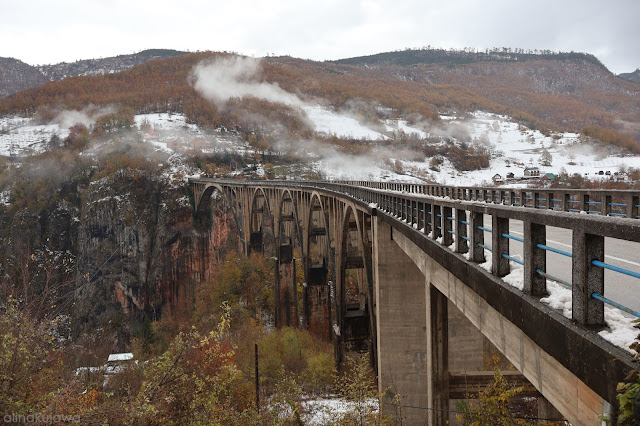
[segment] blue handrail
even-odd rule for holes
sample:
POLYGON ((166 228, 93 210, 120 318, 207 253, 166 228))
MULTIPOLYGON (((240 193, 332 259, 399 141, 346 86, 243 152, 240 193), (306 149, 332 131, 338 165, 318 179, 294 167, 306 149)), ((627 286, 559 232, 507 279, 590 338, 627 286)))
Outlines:
POLYGON ((477 245, 478 246, 483 248, 491 252, 492 252, 492 248, 489 247, 481 243, 476 243, 477 245))
POLYGON ((535 271, 540 275, 548 279, 550 279, 568 287, 572 287, 572 284, 566 281, 554 276, 550 275, 539 269, 535 271))
POLYGON ((525 241, 521 238, 517 237, 504 233, 502 233, 501 236, 517 241, 522 243, 525 241))
POLYGON ((491 234, 492 230, 491 229, 480 226, 477 226, 477 229, 479 229, 483 231, 490 232, 491 234))
POLYGON ((637 278, 640 278, 640 273, 623 268, 619 267, 609 264, 596 260, 592 260, 592 264, 596 266, 597 266, 617 272, 630 276, 637 278))
POLYGON ((514 262, 524 266, 524 262, 520 260, 508 255, 504 253, 502 253, 502 257, 506 258, 514 262))
POLYGON ((572 253, 558 249, 548 246, 541 244, 536 244, 536 247, 541 248, 541 249, 557 253, 568 257, 572 257, 572 253))
POLYGON ((621 304, 605 297, 597 293, 592 293, 592 297, 598 300, 608 304, 617 308, 621 310, 639 318, 640 318, 640 312, 636 311, 621 304))

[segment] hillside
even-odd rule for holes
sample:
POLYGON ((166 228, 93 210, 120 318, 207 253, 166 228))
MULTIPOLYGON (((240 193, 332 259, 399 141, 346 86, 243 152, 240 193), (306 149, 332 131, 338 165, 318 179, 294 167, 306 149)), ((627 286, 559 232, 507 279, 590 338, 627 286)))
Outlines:
POLYGON ((638 70, 637 68, 634 72, 628 73, 622 73, 617 76, 619 77, 628 81, 629 81, 640 84, 640 67, 638 70))
POLYGON ((496 48, 490 50, 480 51, 473 49, 453 50, 429 48, 421 49, 406 49, 401 51, 387 52, 371 55, 335 60, 334 63, 352 65, 368 65, 391 64, 405 66, 442 64, 465 64, 481 62, 505 62, 510 63, 537 60, 547 60, 551 61, 562 60, 585 60, 605 70, 607 69, 594 55, 576 52, 558 52, 504 48, 500 49, 496 48))
MULTIPOLYGON (((640 106, 637 101, 640 94, 640 89, 637 85, 621 80, 611 73, 592 55, 573 53, 507 55, 500 52, 492 54, 442 51, 436 50, 413 51, 394 52, 340 61, 336 63, 347 63, 360 74, 376 74, 383 78, 392 78, 432 85, 458 86, 469 89, 477 95, 502 105, 511 111, 511 115, 517 116, 516 110, 525 112, 542 122, 552 123, 556 128, 571 131, 580 131, 586 126, 596 125, 615 130, 640 141, 640 106)), ((540 124, 524 120, 526 124, 540 129, 540 124)))
POLYGON ((185 52, 167 49, 151 49, 142 51, 137 53, 105 58, 81 60, 75 62, 69 63, 64 62, 52 65, 43 65, 38 67, 41 73, 53 81, 74 76, 99 75, 117 72, 125 70, 153 59, 167 58, 185 54, 185 52))
POLYGON ((70 63, 63 62, 51 65, 42 65, 35 67, 13 58, 0 58, 0 97, 8 96, 23 90, 39 87, 49 81, 57 81, 68 77, 98 75, 120 72, 153 59, 173 57, 184 54, 186 52, 164 49, 151 49, 132 54, 113 57, 82 60, 70 63))
MULTIPOLYGON (((640 139, 640 86, 616 77, 591 55, 573 53, 563 54, 518 54, 523 60, 498 60, 482 61, 482 53, 460 53, 447 63, 437 56, 428 64, 398 65, 431 53, 420 51, 382 53, 384 61, 350 59, 348 64, 332 62, 318 62, 287 57, 266 57, 260 65, 258 80, 278 87, 316 103, 326 104, 338 110, 343 110, 373 125, 390 116, 407 118, 412 122, 438 122, 439 114, 483 111, 510 116, 528 127, 547 133, 551 130, 581 132, 587 128, 605 142, 632 148, 640 139), (470 59, 465 63, 456 63, 457 57, 470 59)), ((189 121, 204 126, 223 126, 244 132, 272 130, 276 127, 289 138, 309 136, 303 117, 272 102, 237 99, 222 109, 202 97, 193 87, 189 79, 196 64, 222 57, 236 57, 229 54, 205 52, 152 60, 119 73, 69 78, 16 94, 0 102, 0 114, 35 113, 63 107, 80 110, 89 105, 128 105, 138 113, 167 111, 184 113, 189 121)))
POLYGON ((0 58, 0 98, 7 96, 20 91, 40 86, 49 80, 36 68, 19 60, 12 58, 0 58))

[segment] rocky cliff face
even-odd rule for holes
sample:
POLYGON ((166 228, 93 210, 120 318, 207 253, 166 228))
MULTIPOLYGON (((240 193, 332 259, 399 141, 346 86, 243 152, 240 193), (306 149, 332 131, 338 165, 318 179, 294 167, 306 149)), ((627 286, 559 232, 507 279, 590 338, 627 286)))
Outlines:
POLYGON ((75 319, 76 332, 91 331, 97 328, 112 329, 118 333, 115 347, 127 343, 133 322, 145 319, 157 320, 164 314, 170 314, 174 317, 189 315, 196 283, 208 279, 229 248, 239 248, 239 242, 233 217, 220 200, 212 200, 212 216, 196 224, 192 216, 192 207, 185 187, 172 188, 153 178, 124 174, 93 182, 84 194, 83 210, 78 233, 78 247, 75 319))

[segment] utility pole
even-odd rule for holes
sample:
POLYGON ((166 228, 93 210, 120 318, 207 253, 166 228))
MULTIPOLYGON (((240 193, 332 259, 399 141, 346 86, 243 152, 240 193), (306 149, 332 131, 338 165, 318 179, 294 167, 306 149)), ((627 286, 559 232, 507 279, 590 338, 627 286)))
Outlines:
POLYGON ((259 405, 259 375, 258 354, 258 345, 256 342, 255 347, 255 391, 256 405, 256 409, 259 413, 260 406, 259 405))

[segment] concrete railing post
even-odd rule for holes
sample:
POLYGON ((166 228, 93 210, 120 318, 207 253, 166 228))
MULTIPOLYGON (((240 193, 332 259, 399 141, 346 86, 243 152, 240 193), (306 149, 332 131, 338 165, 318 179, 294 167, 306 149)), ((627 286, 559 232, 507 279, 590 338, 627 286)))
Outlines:
POLYGON ((467 224, 461 222, 467 222, 466 211, 462 209, 456 209, 455 220, 455 232, 456 248, 456 252, 461 253, 467 253, 469 249, 468 244, 466 238, 468 233, 467 230, 467 224))
POLYGON ((612 203, 612 197, 611 195, 606 193, 602 193, 601 200, 601 215, 603 216, 607 216, 611 212, 611 208, 610 203, 612 203))
POLYGON ((453 232, 453 221, 448 218, 453 218, 452 207, 442 206, 442 229, 443 245, 447 247, 453 244, 454 240, 452 232, 453 232))
POLYGON ((509 274, 510 270, 509 260, 501 255, 505 254, 509 255, 509 239, 501 234, 508 234, 509 230, 509 222, 508 218, 499 217, 495 213, 492 217, 492 272, 499 277, 501 277, 509 274))
POLYGON ((470 260, 477 263, 481 263, 485 262, 484 248, 479 245, 480 244, 484 245, 484 232, 478 227, 482 227, 484 222, 484 213, 472 211, 470 215, 470 230, 471 256, 470 260))
POLYGON ((434 240, 442 235, 442 223, 441 210, 440 206, 434 203, 432 206, 432 213, 431 217, 432 221, 432 237, 434 240))
POLYGON ((585 212, 591 211, 590 210, 590 195, 586 193, 583 193, 581 197, 580 209, 585 212))
POLYGON ((639 197, 631 195, 627 197, 626 202, 626 214, 628 218, 636 219, 638 215, 639 217, 638 207, 637 207, 640 203, 639 197))
POLYGON ((546 251, 536 246, 539 244, 546 245, 546 226, 532 223, 529 219, 523 222, 524 232, 523 254, 524 260, 524 292, 535 295, 546 295, 546 278, 539 274, 537 270, 546 272, 546 251))
POLYGON ((579 324, 590 326, 597 326, 604 325, 604 303, 592 297, 592 293, 604 294, 604 269, 592 264, 593 260, 604 261, 604 237, 586 233, 580 230, 574 230, 572 240, 573 261, 572 266, 572 318, 579 324))

